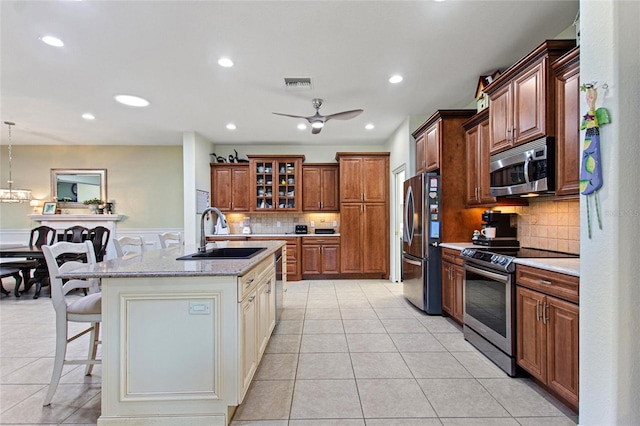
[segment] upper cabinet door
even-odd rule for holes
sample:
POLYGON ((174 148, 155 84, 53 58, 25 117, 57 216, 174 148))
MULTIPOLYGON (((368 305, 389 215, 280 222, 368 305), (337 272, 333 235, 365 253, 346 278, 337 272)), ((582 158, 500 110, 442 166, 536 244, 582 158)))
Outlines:
POLYGON ((548 61, 543 60, 528 70, 513 81, 513 134, 514 146, 540 137, 545 136, 546 124, 546 98, 545 96, 546 90, 543 72, 548 61))
POLYGON ((425 172, 437 171, 440 167, 440 152, 441 130, 441 121, 438 121, 425 132, 425 151, 426 161, 425 172))
POLYGON ((416 157, 415 164, 416 174, 420 174, 426 172, 426 163, 425 140, 425 134, 422 134, 416 138, 416 157))
POLYGON ((316 164, 308 165, 304 164, 302 170, 302 176, 303 186, 302 195, 303 199, 302 204, 303 211, 339 211, 338 186, 338 164, 316 164))
POLYGON ((249 168, 248 164, 225 164, 215 163, 211 165, 211 184, 212 206, 218 207, 221 211, 238 212, 249 211, 250 198, 249 195, 249 168))
POLYGON ((363 192, 362 181, 363 167, 362 158, 354 157, 346 157, 340 159, 340 198, 341 202, 363 202, 363 192))
POLYGON ((366 157, 362 159, 363 164, 362 171, 362 186, 364 190, 362 201, 366 202, 383 202, 387 201, 389 180, 388 177, 388 163, 389 159, 388 155, 383 157, 366 157))

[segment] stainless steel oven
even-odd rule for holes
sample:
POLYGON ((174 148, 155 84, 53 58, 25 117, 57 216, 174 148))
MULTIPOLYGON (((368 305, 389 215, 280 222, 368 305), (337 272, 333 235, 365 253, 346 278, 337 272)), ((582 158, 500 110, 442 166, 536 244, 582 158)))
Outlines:
POLYGON ((465 273, 464 284, 464 332, 465 338, 477 347, 496 364, 511 376, 515 376, 515 292, 514 273, 492 271, 466 262, 464 266, 465 273))

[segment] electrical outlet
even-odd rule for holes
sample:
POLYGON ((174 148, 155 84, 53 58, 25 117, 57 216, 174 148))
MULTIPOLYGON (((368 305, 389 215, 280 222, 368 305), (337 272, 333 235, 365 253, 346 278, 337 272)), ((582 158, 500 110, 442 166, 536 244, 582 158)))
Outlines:
POLYGON ((279 228, 281 227, 281 222, 279 221, 276 222, 276 227, 279 228))
POLYGON ((337 227, 337 221, 333 221, 333 227, 337 227))
POLYGON ((312 221, 310 221, 310 225, 311 227, 315 227, 315 223, 312 219, 312 221))

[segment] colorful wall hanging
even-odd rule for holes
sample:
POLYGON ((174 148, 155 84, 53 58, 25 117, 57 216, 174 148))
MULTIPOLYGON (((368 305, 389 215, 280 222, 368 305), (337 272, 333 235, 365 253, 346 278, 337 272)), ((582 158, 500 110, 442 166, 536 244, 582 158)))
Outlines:
POLYGON ((602 229, 602 219, 598 193, 596 192, 603 186, 602 165, 599 126, 611 123, 608 110, 602 107, 597 109, 595 106, 597 98, 596 82, 581 85, 580 90, 586 93, 586 99, 588 107, 588 113, 584 115, 580 129, 586 130, 582 153, 582 161, 580 175, 580 188, 581 194, 586 196, 588 235, 590 239, 592 235, 590 203, 590 199, 594 200, 599 229, 602 229))

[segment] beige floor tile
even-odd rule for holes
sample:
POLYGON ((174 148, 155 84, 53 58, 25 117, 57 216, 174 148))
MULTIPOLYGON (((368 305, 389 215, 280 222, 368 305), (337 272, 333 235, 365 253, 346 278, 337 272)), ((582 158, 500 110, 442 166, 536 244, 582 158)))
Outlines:
POLYGON ((298 360, 298 354, 264 354, 255 375, 254 380, 294 380, 296 375, 296 371, 298 360))
POLYGON ((242 421, 232 421, 229 426, 288 426, 288 420, 256 420, 242 421))
POLYGON ((376 308, 375 311, 378 317, 383 320, 386 319, 402 319, 415 318, 414 313, 410 310, 406 308, 376 308))
POLYGON ((396 419, 388 418, 376 419, 366 418, 366 426, 442 426, 442 424, 438 418, 406 418, 396 419))
POLYGON ((332 419, 363 418, 355 380, 299 380, 296 383, 291 410, 291 419, 332 419))
POLYGON ((415 380, 413 379, 358 379, 357 383, 363 410, 365 418, 387 418, 410 417, 436 417, 435 412, 415 380))
POLYGON ((273 334, 269 342, 265 351, 267 353, 298 353, 300 349, 301 335, 288 334, 273 334))
POLYGON ((385 334, 346 334, 349 350, 349 352, 399 352, 389 336, 385 334))
POLYGON ((479 352, 452 352, 451 353, 470 373, 474 378, 506 378, 508 377, 506 373, 498 367, 491 361, 479 352))
POLYGON ((354 375, 350 357, 348 353, 302 353, 299 358, 299 362, 297 372, 296 379, 301 380, 328 379, 353 379, 354 375))
POLYGON ((381 320, 384 326, 388 333, 429 333, 427 329, 416 319, 412 318, 408 318, 406 319, 383 319, 381 320))
POLYGON ((564 417, 516 417, 517 423, 523 426, 573 426, 577 425, 577 419, 573 419, 568 417, 562 416, 564 417))
MULTIPOLYGON (((519 426, 519 423, 515 419, 511 418, 441 418, 440 420, 444 426, 519 426)), ((542 424, 539 426, 547 426, 542 424)))
POLYGON ((282 311, 282 315, 280 319, 283 320, 303 320, 305 316, 306 309, 302 308, 291 308, 285 307, 282 311))
POLYGON ((410 369, 414 377, 419 378, 472 378, 471 374, 460 364, 457 359, 447 352, 428 352, 424 353, 412 352, 410 353, 403 353, 402 356, 410 369))
POLYGON ((304 334, 302 337, 302 342, 300 348, 300 353, 311 353, 334 352, 348 352, 347 341, 344 334, 304 334))
POLYGON ((343 320, 364 319, 377 320, 378 318, 375 311, 371 307, 359 308, 343 308, 342 305, 340 309, 341 315, 343 320))
POLYGON ((444 317, 436 316, 424 316, 419 318, 419 321, 432 333, 457 333, 462 334, 462 330, 458 325, 454 324, 453 320, 444 317))
POLYGON ((401 353, 408 352, 445 352, 446 348, 432 335, 428 333, 403 333, 399 334, 390 334, 390 336, 397 348, 401 353))
POLYGON ((305 320, 303 334, 325 334, 344 333, 344 329, 341 319, 312 319, 310 320, 305 320))
POLYGON ((507 411, 491 396, 477 380, 473 379, 417 379, 418 383, 424 392, 439 417, 511 417, 507 411))
POLYGON ((369 378, 413 378, 412 374, 399 353, 351 353, 352 362, 356 378, 360 379, 369 378))
POLYGON ((233 420, 273 420, 286 419, 289 417, 294 385, 294 380, 287 380, 285 381, 253 381, 248 391, 244 401, 238 408, 233 420))
POLYGON ((464 336, 460 333, 435 333, 434 335, 439 342, 448 350, 452 352, 461 352, 468 351, 477 352, 476 348, 464 339, 464 336))
POLYGON ((85 424, 96 424, 98 418, 101 414, 101 395, 97 394, 83 406, 66 419, 62 424, 72 424, 76 425, 85 424))
POLYGON ((305 320, 331 319, 341 319, 340 309, 336 308, 318 308, 314 309, 306 309, 305 320))
POLYGON ((315 420, 289 420, 289 426, 365 426, 365 422, 364 419, 319 419, 315 420))
POLYGON ((479 381, 495 399, 507 409, 512 416, 517 417, 543 416, 554 417, 563 415, 561 411, 552 403, 527 384, 525 380, 513 378, 504 378, 502 379, 479 379, 479 381))
POLYGON ((343 320, 343 322, 345 333, 357 334, 366 333, 381 333, 386 334, 386 330, 380 320, 376 319, 368 320, 355 319, 353 320, 343 320))
POLYGON ((0 413, 7 410, 34 394, 46 387, 46 385, 41 385, 35 384, 31 385, 23 384, 15 384, 13 385, 2 385, 2 390, 0 393, 0 413))
POLYGON ((0 378, 12 373, 17 370, 28 365, 29 364, 38 360, 40 358, 34 357, 29 358, 17 357, 2 357, 0 360, 0 378))
POLYGON ((281 320, 276 326, 273 334, 279 335, 282 334, 302 334, 303 326, 305 321, 299 320, 281 320))

